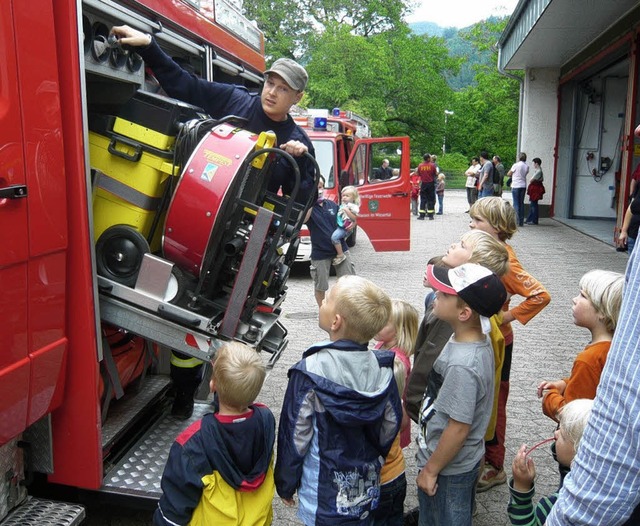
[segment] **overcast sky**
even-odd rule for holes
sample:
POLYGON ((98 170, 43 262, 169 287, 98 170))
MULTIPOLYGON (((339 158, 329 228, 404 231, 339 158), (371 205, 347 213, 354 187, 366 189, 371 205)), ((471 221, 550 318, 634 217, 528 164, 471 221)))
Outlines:
POLYGON ((434 22, 443 27, 455 27, 460 28, 469 26, 492 15, 499 16, 511 15, 519 0, 415 0, 416 8, 412 14, 406 18, 407 22, 434 22))

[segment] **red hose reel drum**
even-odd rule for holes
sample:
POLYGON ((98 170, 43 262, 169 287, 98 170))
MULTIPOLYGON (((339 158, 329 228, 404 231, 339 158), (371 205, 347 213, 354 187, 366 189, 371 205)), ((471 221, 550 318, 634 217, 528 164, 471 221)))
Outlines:
POLYGON ((214 231, 224 228, 224 212, 228 207, 229 202, 235 199, 240 181, 239 170, 247 156, 255 150, 259 135, 223 123, 217 126, 202 139, 186 164, 175 191, 166 216, 163 240, 164 256, 185 271, 199 277, 205 255, 214 231))

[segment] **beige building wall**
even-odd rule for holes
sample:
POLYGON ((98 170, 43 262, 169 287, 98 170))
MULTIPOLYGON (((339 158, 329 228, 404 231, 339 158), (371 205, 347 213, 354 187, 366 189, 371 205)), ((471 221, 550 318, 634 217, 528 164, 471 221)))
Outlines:
MULTIPOLYGON (((533 166, 532 159, 537 156, 541 159, 546 192, 539 205, 550 205, 551 201, 555 177, 554 170, 554 151, 558 112, 558 102, 559 68, 532 68, 525 71, 523 106, 521 128, 521 148, 527 155, 527 162, 532 170, 533 166)), ((529 202, 527 197, 524 202, 529 202)))

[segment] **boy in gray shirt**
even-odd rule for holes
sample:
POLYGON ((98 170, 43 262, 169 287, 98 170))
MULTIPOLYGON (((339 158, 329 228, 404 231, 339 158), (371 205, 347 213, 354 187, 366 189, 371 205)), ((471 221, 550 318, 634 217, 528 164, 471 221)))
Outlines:
POLYGON ((419 416, 418 452, 417 457, 420 472, 417 479, 420 509, 419 526, 438 525, 471 526, 475 488, 484 451, 484 435, 491 415, 494 388, 494 373, 493 352, 489 337, 490 327, 489 318, 500 310, 507 297, 506 290, 499 277, 484 267, 470 263, 451 269, 429 265, 427 271, 428 282, 436 291, 433 307, 433 314, 452 326, 454 333, 435 362, 429 377, 419 416))

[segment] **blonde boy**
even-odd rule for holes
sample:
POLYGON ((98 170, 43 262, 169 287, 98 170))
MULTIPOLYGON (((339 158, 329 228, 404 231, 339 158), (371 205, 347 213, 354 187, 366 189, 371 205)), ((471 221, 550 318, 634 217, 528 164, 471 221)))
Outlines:
POLYGON ((478 492, 485 491, 497 485, 505 483, 507 478, 504 470, 506 425, 506 406, 508 398, 514 339, 511 322, 516 321, 524 325, 540 312, 550 301, 550 295, 542 284, 524 269, 511 246, 507 242, 517 230, 516 221, 516 212, 509 202, 497 197, 487 197, 474 203, 470 210, 470 228, 488 233, 503 244, 509 254, 509 271, 501 278, 509 294, 509 300, 503 308, 501 329, 505 342, 505 356, 501 373, 495 436, 486 445, 485 465, 477 487, 478 492), (520 296, 524 299, 515 306, 510 307, 510 300, 515 296, 520 296))
POLYGON ((276 489, 286 505, 294 505, 293 493, 298 492, 299 502, 298 516, 305 525, 337 525, 357 523, 368 524, 379 499, 379 475, 381 466, 399 430, 402 418, 400 398, 393 376, 393 353, 368 350, 368 343, 388 322, 391 311, 391 300, 379 287, 362 277, 345 275, 327 294, 319 311, 319 326, 328 333, 330 341, 314 345, 303 354, 303 359, 291 368, 279 424, 277 461, 275 471, 276 489))
POLYGON ((582 276, 579 284, 580 292, 572 301, 573 320, 576 325, 588 329, 591 335, 590 342, 574 361, 570 376, 556 381, 544 381, 539 384, 537 392, 542 401, 543 413, 558 422, 558 415, 563 406, 574 399, 595 399, 596 392, 611 344, 621 308, 624 283, 624 275, 612 271, 595 269, 582 276))
MULTIPOLYGON (((453 331, 450 325, 434 316, 431 303, 427 308, 418 335, 412 373, 407 384, 407 412, 412 419, 417 422, 419 409, 426 385, 427 379, 435 360, 442 350, 453 331)), ((474 263, 484 266, 500 277, 508 272, 508 253, 503 244, 485 232, 475 230, 467 232, 461 237, 460 241, 452 244, 446 254, 439 259, 437 265, 453 268, 466 263, 474 263)), ((504 340, 499 328, 501 322, 500 313, 491 318, 492 329, 490 335, 494 351, 495 371, 499 380, 504 356, 504 340)), ((492 418, 487 430, 488 439, 494 436, 496 415, 492 414, 492 418)), ((494 409, 497 414, 497 397, 494 397, 494 409)), ((426 272, 424 282, 425 287, 429 287, 426 272)), ((497 394, 499 383, 497 380, 495 389, 497 394)))
POLYGON ((265 366, 256 351, 238 342, 228 342, 217 351, 210 386, 212 392, 217 393, 216 412, 207 414, 180 434, 171 448, 161 483, 163 493, 154 516, 154 526, 182 524, 197 525, 213 524, 230 526, 244 524, 270 525, 272 520, 272 502, 274 491, 272 460, 275 437, 275 420, 268 407, 254 402, 262 387, 266 375, 265 366))

